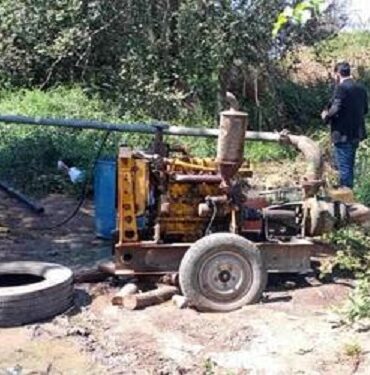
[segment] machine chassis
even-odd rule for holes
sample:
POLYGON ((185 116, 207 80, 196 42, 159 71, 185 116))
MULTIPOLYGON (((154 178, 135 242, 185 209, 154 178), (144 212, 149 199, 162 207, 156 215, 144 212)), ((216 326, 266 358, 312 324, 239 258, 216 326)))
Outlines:
MULTIPOLYGON (((140 242, 120 244, 114 245, 114 262, 107 263, 101 266, 106 271, 116 276, 157 275, 174 274, 178 273, 179 267, 182 259, 187 250, 192 246, 192 243, 157 244, 149 241, 145 242, 140 242)), ((316 243, 310 239, 305 239, 293 238, 287 242, 279 241, 254 243, 261 253, 265 269, 269 272, 274 273, 308 273, 312 271, 311 264, 311 258, 320 254, 319 248, 324 245, 316 243)))

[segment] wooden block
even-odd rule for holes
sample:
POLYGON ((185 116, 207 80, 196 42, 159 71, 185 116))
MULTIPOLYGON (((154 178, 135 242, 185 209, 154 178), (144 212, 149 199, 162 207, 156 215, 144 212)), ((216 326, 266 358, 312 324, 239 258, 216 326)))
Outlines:
POLYGON ((174 286, 164 285, 159 285, 157 289, 142 293, 137 294, 129 295, 123 298, 123 305, 126 309, 133 310, 143 308, 151 305, 158 304, 170 299, 174 295, 179 292, 178 288, 174 286))
POLYGON ((130 295, 134 294, 138 292, 138 287, 136 284, 132 283, 128 283, 124 285, 120 290, 112 299, 112 304, 117 306, 122 306, 124 301, 124 298, 130 295))

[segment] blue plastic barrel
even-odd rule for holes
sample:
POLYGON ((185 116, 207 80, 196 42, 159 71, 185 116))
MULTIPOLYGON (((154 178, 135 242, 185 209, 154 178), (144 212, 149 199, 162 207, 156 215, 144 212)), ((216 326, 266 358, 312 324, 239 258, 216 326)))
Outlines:
POLYGON ((95 221, 96 235, 101 238, 106 239, 112 239, 112 233, 116 227, 116 163, 114 159, 101 159, 97 161, 94 172, 94 195, 95 217, 95 221))

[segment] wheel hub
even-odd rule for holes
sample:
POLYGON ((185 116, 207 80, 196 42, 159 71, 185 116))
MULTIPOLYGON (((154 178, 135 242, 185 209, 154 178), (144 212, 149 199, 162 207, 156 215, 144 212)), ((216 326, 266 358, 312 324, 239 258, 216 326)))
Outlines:
POLYGON ((221 271, 219 275, 219 280, 224 283, 226 283, 230 281, 231 277, 231 276, 230 272, 225 270, 226 271, 221 271))
POLYGON ((209 256, 205 258, 201 265, 199 272, 199 285, 202 293, 209 298, 219 302, 229 302, 232 300, 239 298, 249 290, 252 280, 252 269, 248 261, 234 252, 225 250, 209 256))

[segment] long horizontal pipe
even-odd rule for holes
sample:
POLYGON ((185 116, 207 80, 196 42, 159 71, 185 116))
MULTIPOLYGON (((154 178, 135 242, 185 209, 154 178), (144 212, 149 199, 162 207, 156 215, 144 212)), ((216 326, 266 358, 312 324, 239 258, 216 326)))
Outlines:
MULTIPOLYGON (((33 125, 51 126, 84 129, 89 129, 116 132, 155 134, 158 130, 158 128, 162 128, 164 134, 168 135, 179 136, 209 137, 216 138, 219 136, 219 130, 217 129, 195 127, 193 128, 173 126, 164 123, 154 122, 147 124, 143 123, 117 124, 98 121, 94 120, 45 118, 38 117, 34 118, 25 116, 15 115, 0 115, 0 122, 16 124, 33 125)), ((308 164, 308 172, 310 180, 320 179, 322 174, 322 154, 320 148, 314 141, 307 137, 286 134, 283 136, 279 133, 265 132, 247 131, 244 138, 251 141, 280 142, 292 145, 302 152, 308 164)))
MULTIPOLYGON (((163 123, 157 122, 147 123, 129 123, 115 124, 93 120, 77 119, 66 119, 31 117, 16 115, 0 115, 0 122, 5 123, 48 126, 98 130, 104 131, 119 132, 151 134, 155 134, 158 127, 163 127, 163 133, 167 135, 183 136, 206 137, 217 138, 219 133, 219 129, 201 128, 194 127, 193 128, 173 126, 163 123)), ((247 131, 245 138, 249 140, 261 141, 278 142, 281 136, 277 133, 263 132, 247 131)))

